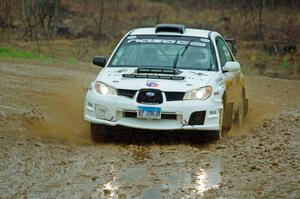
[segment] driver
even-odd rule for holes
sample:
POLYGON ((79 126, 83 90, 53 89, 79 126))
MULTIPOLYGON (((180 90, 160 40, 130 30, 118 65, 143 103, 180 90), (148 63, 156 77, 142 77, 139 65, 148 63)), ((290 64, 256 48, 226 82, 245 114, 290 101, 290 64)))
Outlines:
POLYGON ((177 64, 180 65, 182 67, 200 69, 206 69, 210 67, 209 62, 208 56, 206 54, 201 48, 197 47, 190 47, 183 56, 181 63, 177 64))

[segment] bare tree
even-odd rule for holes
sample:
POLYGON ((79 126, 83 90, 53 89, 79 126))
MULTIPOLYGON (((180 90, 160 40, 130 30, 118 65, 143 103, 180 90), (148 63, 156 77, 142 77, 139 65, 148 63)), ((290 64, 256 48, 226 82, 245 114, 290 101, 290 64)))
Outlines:
POLYGON ((12 27, 13 9, 13 0, 2 0, 2 2, 0 4, 0 26, 3 28, 12 27))
POLYGON ((28 38, 29 40, 33 40, 33 30, 35 26, 35 25, 32 19, 33 17, 32 18, 33 13, 31 13, 32 9, 32 3, 31 1, 23 0, 22 3, 22 10, 23 20, 22 20, 24 27, 24 31, 23 38, 27 39, 28 38))
POLYGON ((102 38, 103 32, 102 34, 103 26, 104 10, 104 0, 101 0, 97 1, 97 3, 98 6, 100 11, 99 11, 96 19, 94 19, 96 26, 96 33, 94 37, 95 40, 100 41, 102 38))
POLYGON ((0 39, 4 38, 6 37, 9 41, 10 35, 11 34, 6 34, 5 31, 5 29, 9 28, 13 28, 14 13, 15 11, 14 7, 15 0, 2 0, 0 4, 0 26, 2 30, 3 33, 0 35, 0 39))
POLYGON ((258 15, 259 19, 258 32, 258 37, 259 39, 263 39, 262 24, 262 14, 265 2, 264 0, 260 0, 258 4, 258 9, 259 15, 258 13, 259 17, 258 15))
POLYGON ((54 32, 55 30, 55 22, 54 20, 57 15, 57 11, 59 4, 59 0, 23 0, 22 3, 23 23, 25 27, 25 31, 23 36, 29 39, 29 40, 33 40, 33 37, 38 38, 48 39, 54 32))

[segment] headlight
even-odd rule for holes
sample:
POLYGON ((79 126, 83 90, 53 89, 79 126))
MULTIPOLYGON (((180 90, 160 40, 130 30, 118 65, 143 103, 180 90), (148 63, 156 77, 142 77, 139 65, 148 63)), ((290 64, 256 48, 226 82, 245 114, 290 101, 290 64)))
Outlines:
POLYGON ((210 86, 205 86, 207 87, 203 87, 195 89, 189 91, 185 94, 183 99, 186 100, 205 100, 211 96, 212 91, 212 87, 210 86))
POLYGON ((101 82, 97 81, 95 84, 95 88, 97 92, 103 95, 117 95, 116 89, 113 87, 101 82))

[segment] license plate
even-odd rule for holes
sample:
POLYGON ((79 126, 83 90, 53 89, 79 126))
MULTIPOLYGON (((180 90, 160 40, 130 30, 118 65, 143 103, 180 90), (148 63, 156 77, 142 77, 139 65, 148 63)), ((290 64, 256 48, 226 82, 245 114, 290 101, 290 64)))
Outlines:
POLYGON ((106 119, 107 115, 107 109, 104 107, 96 104, 95 107, 96 118, 99 119, 106 119))
POLYGON ((159 107, 147 107, 139 106, 137 112, 137 118, 152 119, 161 119, 161 108, 159 107))

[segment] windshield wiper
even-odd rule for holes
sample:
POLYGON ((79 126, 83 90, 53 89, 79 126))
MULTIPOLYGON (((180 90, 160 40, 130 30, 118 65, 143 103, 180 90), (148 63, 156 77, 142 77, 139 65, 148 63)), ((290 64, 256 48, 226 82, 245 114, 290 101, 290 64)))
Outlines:
POLYGON ((179 56, 183 56, 186 51, 190 45, 193 40, 192 40, 188 42, 184 48, 181 54, 179 54, 182 49, 181 47, 177 52, 177 53, 173 62, 173 69, 176 69, 179 58, 179 56))

